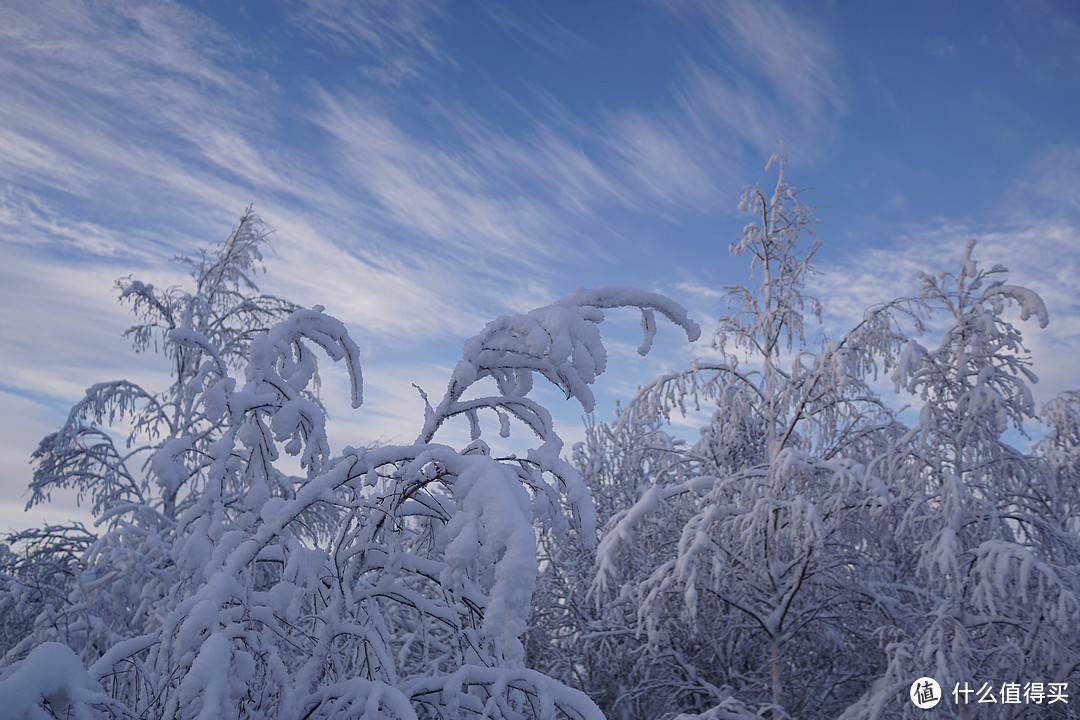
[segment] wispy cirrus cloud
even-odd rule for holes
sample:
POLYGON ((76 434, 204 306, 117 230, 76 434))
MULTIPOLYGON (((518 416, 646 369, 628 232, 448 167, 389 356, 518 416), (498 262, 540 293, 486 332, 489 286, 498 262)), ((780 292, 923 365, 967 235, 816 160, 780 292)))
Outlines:
MULTIPOLYGON (((39 193, 59 194, 103 208, 111 204, 125 208, 128 217, 148 217, 147 198, 158 200, 152 216, 161 218, 161 208, 173 207, 181 217, 202 218, 209 206, 211 213, 223 218, 225 205, 235 207, 249 194, 241 177, 222 174, 223 165, 235 169, 237 154, 223 158, 222 148, 251 146, 265 125, 243 109, 254 105, 260 92, 229 68, 235 59, 221 29, 180 4, 117 3, 91 6, 64 0, 42 2, 5 5, 0 32, 0 82, 6 98, 0 109, 0 168, 10 181, 39 193), (222 134, 232 134, 233 142, 223 140, 222 134)), ((247 164, 258 165, 248 154, 247 164)))
POLYGON ((1080 216, 1080 144, 1061 142, 1052 146, 1039 156, 1032 158, 1025 176, 1016 180, 1014 193, 1010 198, 1010 209, 1013 214, 1041 217, 1068 214, 1075 218, 1080 216))
MULTIPOLYGON (((401 130, 388 116, 352 95, 322 95, 323 111, 311 118, 331 136, 339 155, 338 168, 384 217, 384 222, 431 241, 430 252, 452 262, 463 253, 474 267, 489 268, 504 261, 534 270, 564 244, 565 233, 559 221, 544 203, 515 187, 515 177, 491 172, 491 161, 501 159, 487 150, 475 151, 468 143, 457 144, 455 152, 401 130)), ((547 171, 535 162, 533 169, 541 174, 547 171)))
POLYGON ((610 194, 625 206, 666 216, 687 211, 713 215, 717 209, 717 198, 733 195, 744 180, 742 157, 766 158, 776 151, 781 141, 794 140, 804 158, 822 155, 839 117, 846 111, 845 88, 838 55, 826 27, 814 19, 793 13, 777 2, 661 0, 659 4, 687 25, 700 26, 716 40, 712 51, 686 49, 668 86, 668 96, 658 105, 605 110, 602 121, 590 129, 597 144, 605 148, 598 161, 615 188, 610 194))
MULTIPOLYGON (((846 331, 870 306, 899 297, 918 297, 918 273, 958 272, 960 259, 968 240, 977 240, 973 256, 983 270, 999 264, 1009 269, 1008 283, 1031 288, 1043 298, 1050 316, 1049 326, 1041 329, 1033 318, 1024 323, 1015 309, 1005 314, 1021 330, 1034 362, 1034 370, 1041 380, 1033 389, 1038 405, 1075 384, 1075 359, 1080 353, 1080 301, 1075 294, 1076 278, 1080 276, 1080 224, 1057 219, 1018 218, 1012 225, 956 219, 921 223, 897 230, 890 244, 848 253, 843 259, 819 263, 820 274, 809 288, 823 302, 826 312, 826 330, 833 336, 846 331)), ((936 327, 949 318, 936 317, 931 324, 936 327)))
MULTIPOLYGON (((350 208, 339 192, 338 178, 305 168, 293 148, 276 135, 278 119, 267 87, 241 69, 242 47, 209 21, 179 5, 120 3, 100 8, 55 0, 39 5, 5 6, 0 78, 6 101, 0 105, 0 167, 12 182, 0 198, 0 215, 6 242, 63 245, 92 257, 121 255, 140 264, 153 263, 217 240, 247 203, 261 199, 262 210, 306 206, 360 227, 374 213, 371 207, 350 208), (56 211, 58 192, 90 202, 83 210, 92 220, 56 211)), ((412 284, 399 263, 384 262, 381 269, 344 249, 358 238, 325 226, 320 237, 303 228, 302 240, 309 252, 368 287, 405 291, 411 297, 432 299, 429 293, 407 292, 412 284)), ((511 223, 486 216, 483 207, 474 207, 462 224, 511 223)))
MULTIPOLYGON (((603 174, 586 155, 556 135, 541 131, 527 140, 512 140, 480 125, 473 135, 462 133, 448 148, 409 133, 347 92, 323 95, 323 115, 300 117, 327 132, 303 150, 277 135, 280 112, 272 100, 272 88, 243 70, 244 47, 222 29, 180 5, 121 3, 103 9, 52 0, 48 4, 5 6, 0 78, 7 100, 0 108, 0 166, 14 182, 0 199, 5 242, 68 245, 91 257, 121 257, 143 267, 216 240, 234 222, 238 210, 254 199, 279 228, 280 253, 289 259, 293 276, 349 296, 370 330, 398 337, 421 328, 460 334, 483 308, 503 307, 507 300, 549 299, 536 278, 550 272, 553 253, 574 255, 555 207, 586 206, 605 184, 603 174), (87 200, 81 211, 56 212, 57 192, 87 200), (535 187, 551 188, 547 198, 530 196, 535 187)), ((416 8, 372 27, 387 38, 379 41, 361 32, 365 43, 424 53, 433 47, 416 8)), ((315 21, 331 7, 313 7, 315 21)), ((99 284, 109 288, 115 275, 110 272, 99 284)))
MULTIPOLYGON (((744 143, 766 157, 776 151, 780 141, 788 138, 795 130, 790 109, 758 89, 751 83, 737 77, 729 78, 691 63, 678 89, 678 102, 690 126, 703 137, 732 138, 744 143)), ((729 147, 730 151, 737 151, 737 147, 729 147)))
POLYGON ((39 247, 51 245, 71 254, 102 258, 110 258, 140 256, 142 260, 148 259, 145 249, 135 247, 116 231, 96 223, 69 217, 58 211, 49 201, 35 193, 13 185, 2 184, 0 188, 0 234, 5 244, 39 247))
POLYGON ((846 110, 844 74, 829 31, 822 23, 807 15, 796 12, 773 0, 724 0, 720 3, 700 0, 659 0, 660 4, 690 23, 704 23, 715 35, 722 52, 719 57, 707 54, 686 59, 686 70, 678 85, 677 96, 688 124, 704 138, 727 140, 728 150, 739 151, 729 143, 732 136, 748 144, 758 155, 768 157, 782 140, 803 141, 807 155, 820 152, 816 147, 829 139, 830 127, 846 110))
POLYGON ((831 42, 829 33, 823 24, 805 15, 797 15, 774 1, 731 0, 718 4, 705 4, 707 17, 724 40, 733 46, 745 70, 765 75, 781 96, 792 102, 797 109, 815 116, 844 110, 843 90, 840 81, 838 56, 831 42))
POLYGON ((709 138, 691 130, 682 118, 666 118, 638 113, 623 113, 610 118, 611 131, 609 147, 616 159, 614 173, 627 186, 629 195, 647 203, 659 213, 688 207, 705 211, 716 203, 717 189, 716 175, 719 168, 717 148, 709 142, 709 138))
POLYGON ((562 57, 580 52, 591 45, 588 41, 555 19, 541 7, 529 6, 527 16, 512 4, 490 3, 483 7, 484 14, 492 20, 501 31, 530 48, 535 48, 553 56, 562 57))
POLYGON ((316 40, 327 43, 339 52, 362 51, 369 60, 360 68, 369 77, 391 85, 419 76, 429 62, 454 62, 440 48, 437 32, 430 25, 445 13, 441 3, 419 0, 296 0, 292 16, 292 25, 316 40))
POLYGON ((367 341, 400 343, 412 338, 441 338, 459 336, 472 331, 480 320, 479 309, 460 286, 458 273, 436 258, 420 256, 412 259, 394 249, 402 244, 360 225, 354 225, 350 234, 348 219, 339 216, 332 226, 317 226, 317 219, 304 212, 285 208, 274 208, 264 215, 276 230, 264 291, 290 298, 305 305, 322 304, 332 314, 346 322, 367 341))

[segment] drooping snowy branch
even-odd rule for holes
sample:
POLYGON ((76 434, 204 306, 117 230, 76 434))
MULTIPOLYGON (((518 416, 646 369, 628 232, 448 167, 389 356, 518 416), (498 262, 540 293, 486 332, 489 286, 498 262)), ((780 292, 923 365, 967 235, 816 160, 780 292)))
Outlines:
POLYGON ((43 500, 53 487, 74 487, 90 495, 106 531, 99 537, 52 531, 60 547, 11 559, 11 585, 41 608, 28 637, 12 646, 16 673, 37 673, 38 655, 23 655, 46 639, 63 639, 82 659, 58 684, 33 690, 24 703, 30 714, 43 707, 59 708, 69 694, 90 713, 183 719, 232 717, 387 718, 450 717, 461 711, 496 720, 519 718, 601 720, 602 714, 585 695, 525 666, 524 645, 538 571, 537 531, 596 533, 591 496, 574 467, 559 455, 563 445, 546 408, 528 396, 536 373, 591 408, 591 384, 607 365, 598 326, 605 310, 631 306, 641 311, 645 353, 655 334, 657 312, 696 337, 699 331, 680 306, 660 296, 627 288, 580 289, 556 304, 493 322, 467 346, 439 407, 428 407, 417 443, 331 450, 322 406, 314 393, 320 353, 341 364, 350 378, 352 407, 362 403, 360 352, 343 324, 323 311, 252 295, 264 230, 247 214, 224 245, 189 261, 196 290, 159 289, 132 279, 121 281, 121 296, 143 321, 130 332, 137 350, 161 349, 172 367, 173 385, 158 394, 123 381, 92 387, 62 431, 41 444, 34 502, 43 500), (494 458, 481 435, 481 418, 496 417, 503 437, 517 421, 536 438, 521 457, 494 458), (441 423, 460 415, 475 427, 473 441, 461 449, 433 442, 441 423), (135 428, 125 455, 104 426, 125 419, 135 428), (306 475, 296 478, 280 468, 283 455, 295 456, 306 475), (49 592, 22 593, 29 582, 48 577, 49 592), (495 379, 495 395, 471 390, 482 378, 495 379))

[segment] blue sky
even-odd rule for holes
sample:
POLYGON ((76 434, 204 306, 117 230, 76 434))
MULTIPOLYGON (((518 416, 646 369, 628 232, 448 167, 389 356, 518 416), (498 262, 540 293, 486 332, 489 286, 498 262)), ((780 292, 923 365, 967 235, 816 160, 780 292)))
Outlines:
MULTIPOLYGON (((775 0, 631 0, 528 3, 305 0, 270 2, 78 2, 71 0, 9 0, 0 5, 0 358, 0 530, 69 517, 70 500, 22 516, 30 452, 93 382, 127 376, 160 387, 164 367, 131 352, 119 335, 130 321, 111 288, 115 278, 129 274, 164 285, 184 279, 168 258, 223 239, 248 203, 278 231, 262 289, 310 305, 319 303, 348 323, 364 353, 367 404, 354 414, 332 399, 345 381, 324 368, 339 441, 411 440, 421 410, 413 381, 438 396, 466 338, 494 316, 551 302, 579 285, 630 284, 666 293, 687 306, 708 331, 720 310, 719 287, 746 281, 746 264, 726 251, 745 223, 736 210, 741 185, 771 182, 764 163, 783 140, 790 154, 788 178, 818 210, 823 248, 813 291, 825 302, 827 326, 841 332, 872 302, 915 291, 915 271, 953 268, 970 236, 979 239, 977 258, 1012 267, 1012 280, 1040 291, 1052 315, 1049 329, 1028 328, 1043 400, 1079 384, 1075 360, 1080 346, 1080 10, 1073 2, 779 2, 775 0)), ((601 416, 652 374, 708 352, 707 341, 691 348, 672 329, 661 333, 650 359, 635 357, 634 317, 612 318, 611 365, 598 394, 601 416)), ((555 407, 568 440, 576 438, 580 409, 555 407)))

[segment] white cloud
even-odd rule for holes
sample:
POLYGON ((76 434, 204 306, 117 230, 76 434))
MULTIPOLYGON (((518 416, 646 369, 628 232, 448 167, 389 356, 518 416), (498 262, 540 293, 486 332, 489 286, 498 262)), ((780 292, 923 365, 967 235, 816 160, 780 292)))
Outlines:
POLYGON ((756 163, 777 151, 780 141, 793 141, 804 158, 821 154, 845 108, 845 89, 839 59, 827 29, 816 20, 789 12, 776 2, 664 0, 660 3, 689 24, 710 28, 718 48, 715 52, 685 50, 662 107, 623 108, 606 112, 603 125, 592 131, 608 149, 601 162, 613 184, 613 195, 627 206, 667 216, 687 210, 710 214, 717 210, 717 199, 732 195, 743 182, 741 159, 749 152, 756 163))
POLYGON ((51 203, 34 193, 9 185, 0 185, 0 231, 5 242, 17 245, 44 247, 49 245, 62 247, 64 251, 106 258, 135 257, 145 260, 149 256, 141 249, 133 246, 112 229, 90 222, 73 219, 57 211, 51 203))
POLYGON ((659 200, 663 209, 689 206, 704 211, 714 204, 717 191, 710 170, 714 165, 714 148, 701 153, 705 145, 695 133, 685 132, 686 128, 677 122, 637 113, 625 113, 611 119, 612 129, 611 149, 621 158, 616 175, 629 179, 629 184, 637 197, 642 197, 654 203, 659 200))
MULTIPOLYGON (((114 287, 115 279, 132 271, 120 263, 113 264, 84 262, 68 265, 26 250, 11 248, 0 270, 0 298, 4 311, 0 316, 0 353, 5 371, 5 382, 25 391, 74 401, 93 383, 115 377, 114 373, 126 373, 135 380, 147 376, 144 364, 139 361, 123 363, 116 360, 130 352, 130 346, 120 335, 134 322, 126 308, 118 304, 114 287)), ((161 286, 181 280, 178 273, 163 268, 155 272, 142 274, 161 286)))
POLYGON ((720 5, 710 4, 709 18, 724 39, 735 46, 747 69, 755 70, 765 75, 775 87, 801 111, 815 116, 844 110, 843 90, 838 82, 838 59, 825 26, 811 17, 793 14, 772 0, 734 0, 720 5))
POLYGON ((1064 390, 1080 387, 1075 357, 1080 357, 1080 299, 1075 292, 1080 274, 1080 226, 1049 220, 995 228, 980 224, 957 221, 930 223, 910 227, 894 239, 892 246, 872 248, 853 252, 839 261, 819 263, 822 273, 809 289, 825 304, 827 331, 835 337, 860 319, 868 306, 903 296, 917 296, 919 284, 917 272, 956 272, 966 243, 973 237, 977 242, 973 256, 983 270, 1000 263, 1009 269, 1008 282, 1030 288, 1041 295, 1050 313, 1050 326, 1041 330, 1033 319, 1022 323, 1016 310, 1006 316, 1022 331, 1040 381, 1032 390, 1039 405, 1064 390))
MULTIPOLYGON (((211 24, 178 5, 121 3, 94 9, 58 0, 42 5, 5 6, 0 76, 6 102, 0 104, 0 166, 20 187, 0 188, 0 218, 4 243, 34 243, 63 263, 67 251, 143 265, 217 241, 251 199, 261 200, 256 211, 273 211, 284 253, 299 284, 350 297, 354 315, 364 317, 373 331, 404 335, 424 325, 455 333, 472 324, 475 307, 458 301, 474 289, 452 278, 460 269, 477 268, 493 300, 495 276, 512 260, 521 269, 534 272, 555 245, 543 207, 520 196, 497 197, 468 160, 445 153, 429 161, 426 150, 392 125, 369 118, 375 137, 351 137, 354 157, 381 159, 380 173, 368 176, 374 197, 390 210, 380 221, 378 203, 360 201, 334 169, 295 156, 302 149, 274 137, 277 108, 237 61, 244 49, 211 24), (414 244, 395 247, 389 236, 433 236, 430 252, 415 259, 414 244), (314 232, 303 217, 321 216, 331 219, 314 232), (87 204, 74 206, 57 192, 86 198, 87 204)), ((398 35, 408 35, 417 6, 387 20, 398 35)), ((313 8, 316 20, 328 7, 313 8)))
POLYGON ((410 232, 448 244, 450 253, 460 252, 478 256, 520 260, 539 259, 550 252, 551 220, 545 208, 521 194, 500 191, 497 178, 489 178, 467 153, 453 153, 408 135, 386 117, 353 97, 336 98, 323 94, 325 112, 312 119, 332 135, 340 152, 342 172, 360 185, 396 225, 410 232))
POLYGON ((369 76, 389 84, 395 84, 419 75, 428 62, 453 62, 440 49, 436 34, 429 24, 443 14, 441 3, 417 0, 297 0, 291 23, 313 38, 330 44, 339 51, 360 49, 367 53, 371 61, 362 70, 369 76))
POLYGON ((693 63, 680 89, 680 103, 695 129, 707 136, 728 134, 745 142, 766 157, 776 151, 780 140, 787 138, 792 130, 791 114, 775 100, 754 88, 752 84, 743 80, 726 78, 717 73, 708 71, 693 63))
POLYGON ((267 135, 275 129, 271 89, 264 81, 244 75, 240 46, 210 21, 183 6, 169 2, 151 4, 122 2, 89 7, 75 1, 10 4, 0 28, 0 84, 6 101, 0 104, 0 168, 10 181, 44 195, 60 192, 92 204, 96 215, 105 207, 117 226, 138 219, 162 224, 157 239, 175 250, 185 249, 185 233, 202 234, 233 215, 254 197, 272 193, 311 194, 311 180, 270 153, 267 135))
POLYGON ((489 177, 512 179, 521 186, 520 190, 579 218, 589 218, 604 204, 632 205, 631 194, 622 177, 604 164, 600 134, 581 125, 566 128, 569 134, 560 135, 551 127, 535 120, 535 131, 519 139, 513 139, 503 134, 484 129, 481 122, 474 118, 459 118, 454 125, 467 141, 470 154, 489 177), (589 152, 582 146, 586 143, 590 146, 589 152))
POLYGON ((517 12, 518 7, 513 4, 490 3, 484 6, 483 11, 502 31, 517 40, 524 40, 530 45, 557 57, 567 57, 589 47, 588 41, 559 22, 538 5, 528 5, 528 15, 517 12))
POLYGON ((679 88, 679 100, 691 123, 701 131, 708 130, 711 137, 722 137, 733 132, 763 156, 772 154, 781 140, 802 140, 810 154, 831 134, 833 124, 846 110, 844 73, 827 27, 806 14, 792 12, 773 0, 726 0, 718 3, 705 0, 666 0, 661 3, 693 23, 703 20, 714 30, 726 61, 687 59, 687 70, 679 88), (772 88, 771 93, 755 81, 764 78, 772 88))
POLYGON ((286 297, 306 305, 318 303, 367 337, 376 337, 392 341, 421 336, 442 337, 473 332, 480 317, 459 274, 449 271, 436 259, 421 257, 408 259, 405 253, 383 252, 380 248, 394 245, 389 240, 366 230, 358 237, 345 237, 342 228, 325 228, 337 236, 332 240, 311 225, 300 213, 287 210, 273 210, 265 216, 277 229, 273 255, 268 260, 268 279, 260 285, 264 291, 286 297))
POLYGON ((1070 214, 1074 217, 1080 217, 1080 145, 1066 143, 1054 144, 1040 156, 1032 159, 1024 177, 1017 181, 1014 194, 1009 199, 1011 212, 1016 215, 1022 215, 1034 218, 1070 214))

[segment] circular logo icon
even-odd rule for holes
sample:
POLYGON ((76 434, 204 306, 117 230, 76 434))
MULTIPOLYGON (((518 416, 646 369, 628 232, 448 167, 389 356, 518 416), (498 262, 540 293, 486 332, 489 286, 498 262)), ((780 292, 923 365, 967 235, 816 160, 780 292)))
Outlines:
POLYGON ((921 677, 913 682, 910 688, 909 695, 912 703, 917 707, 921 709, 930 709, 936 706, 941 700, 941 691, 940 686, 937 681, 930 677, 921 677))

